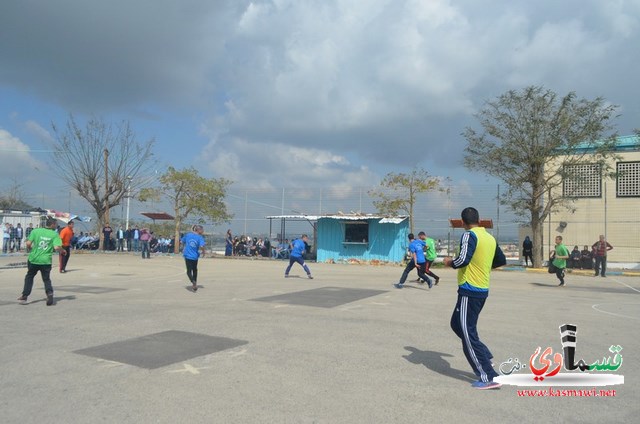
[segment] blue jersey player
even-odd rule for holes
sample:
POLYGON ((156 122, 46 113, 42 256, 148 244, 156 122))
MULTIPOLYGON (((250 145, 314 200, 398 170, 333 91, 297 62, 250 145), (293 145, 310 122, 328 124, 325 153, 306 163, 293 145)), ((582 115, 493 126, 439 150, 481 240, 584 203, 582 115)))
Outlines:
POLYGON ((285 272, 285 278, 287 278, 292 267, 295 262, 299 263, 303 268, 307 275, 309 279, 313 279, 310 270, 306 264, 305 264, 303 256, 306 250, 308 238, 307 234, 302 234, 301 238, 297 239, 292 242, 292 247, 289 260, 289 264, 285 272))

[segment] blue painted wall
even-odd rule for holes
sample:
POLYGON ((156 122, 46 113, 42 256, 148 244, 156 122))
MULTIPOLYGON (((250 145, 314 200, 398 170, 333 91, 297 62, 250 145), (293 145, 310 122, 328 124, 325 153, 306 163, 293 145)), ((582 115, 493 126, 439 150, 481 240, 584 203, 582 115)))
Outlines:
POLYGON ((369 244, 344 244, 345 230, 345 225, 348 221, 330 218, 319 218, 317 225, 317 262, 324 262, 331 259, 335 261, 354 259, 365 261, 377 260, 391 262, 401 262, 404 257, 408 243, 408 220, 406 219, 399 224, 386 223, 381 225, 378 219, 369 219, 369 244))

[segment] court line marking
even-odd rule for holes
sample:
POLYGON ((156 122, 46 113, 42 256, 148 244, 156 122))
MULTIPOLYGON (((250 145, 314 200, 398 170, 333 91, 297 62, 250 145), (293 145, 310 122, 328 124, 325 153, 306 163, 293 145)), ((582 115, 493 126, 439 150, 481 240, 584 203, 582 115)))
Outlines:
MULTIPOLYGON (((592 309, 602 313, 614 316, 630 319, 636 320, 640 320, 640 318, 611 312, 597 308, 602 305, 613 304, 615 305, 616 303, 604 303, 602 304, 596 304, 592 305, 592 309)), ((640 293, 640 290, 637 289, 625 283, 614 278, 611 279, 611 280, 628 288, 636 292, 640 293)), ((636 303, 617 303, 619 305, 639 305, 636 303)))
MULTIPOLYGON (((638 320, 640 321, 640 318, 631 316, 614 313, 599 309, 598 307, 602 305, 608 305, 612 304, 614 305, 617 303, 605 303, 601 304, 596 304, 592 305, 592 309, 593 309, 599 312, 610 315, 629 319, 638 320)), ((640 304, 634 303, 618 303, 618 305, 638 305, 640 304)))
POLYGON ((118 367, 126 365, 126 364, 120 362, 102 359, 98 359, 98 363, 99 362, 103 363, 103 367, 110 368, 114 367, 118 367))
POLYGON ((233 352, 229 352, 229 356, 231 357, 235 357, 243 355, 247 353, 249 351, 246 349, 242 349, 241 351, 233 352))
POLYGON ((181 369, 165 371, 168 373, 184 373, 186 372, 195 375, 201 374, 200 370, 210 369, 212 367, 194 367, 187 363, 183 363, 183 368, 181 369))
POLYGON ((639 293, 640 293, 640 290, 637 289, 633 287, 614 278, 614 279, 611 280, 613 281, 620 284, 625 286, 630 289, 639 293))

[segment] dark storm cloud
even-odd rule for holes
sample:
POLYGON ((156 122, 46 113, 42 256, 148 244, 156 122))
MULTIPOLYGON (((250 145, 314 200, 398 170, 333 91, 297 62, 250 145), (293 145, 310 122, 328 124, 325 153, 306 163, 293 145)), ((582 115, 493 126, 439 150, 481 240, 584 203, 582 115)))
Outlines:
POLYGON ((297 177, 300 182, 336 183, 372 181, 372 171, 423 164, 437 174, 460 171, 460 155, 465 143, 460 134, 466 125, 474 125, 473 115, 485 100, 528 85, 543 85, 563 95, 571 91, 588 98, 602 96, 621 107, 620 133, 627 133, 639 126, 640 102, 632 84, 640 64, 640 2, 636 0, 600 1, 501 1, 493 2, 430 0, 306 1, 280 0, 228 1, 4 1, 0 18, 0 85, 20 90, 67 109, 88 112, 149 107, 205 115, 200 131, 211 139, 200 160, 214 172, 254 162, 267 179, 290 165, 292 151, 300 167, 312 170, 297 177), (251 154, 270 160, 247 160, 251 154))
POLYGON ((11 86, 36 95, 40 99, 83 112, 111 110, 121 107, 175 102, 181 104, 198 102, 202 93, 212 89, 215 84, 210 78, 211 62, 221 48, 226 27, 232 20, 227 17, 232 12, 231 1, 190 0, 177 2, 164 0, 156 1, 82 1, 10 0, 2 5, 0 15, 0 85, 11 86))

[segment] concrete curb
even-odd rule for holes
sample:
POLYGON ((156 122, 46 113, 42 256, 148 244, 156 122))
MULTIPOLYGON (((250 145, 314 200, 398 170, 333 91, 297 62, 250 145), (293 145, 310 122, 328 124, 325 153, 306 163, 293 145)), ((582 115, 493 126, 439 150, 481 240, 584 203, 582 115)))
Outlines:
MULTIPOLYGON (((507 266, 497 269, 501 271, 512 272, 524 272, 543 273, 547 273, 547 268, 527 268, 520 266, 507 266)), ((621 276, 640 277, 640 272, 636 271, 624 271, 608 270, 607 273, 608 276, 621 276)), ((594 274, 592 270, 584 270, 566 269, 568 274, 588 276, 593 276, 594 274)))

